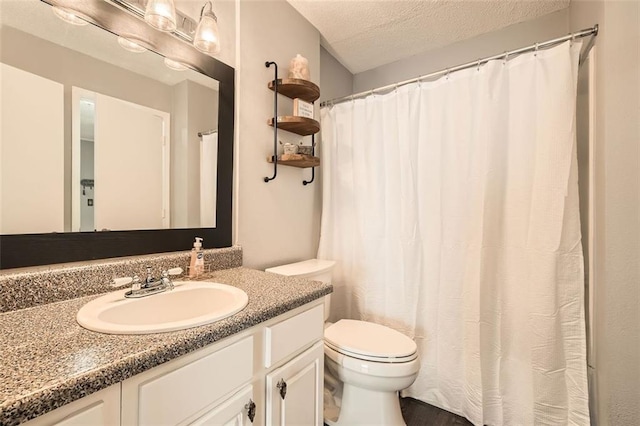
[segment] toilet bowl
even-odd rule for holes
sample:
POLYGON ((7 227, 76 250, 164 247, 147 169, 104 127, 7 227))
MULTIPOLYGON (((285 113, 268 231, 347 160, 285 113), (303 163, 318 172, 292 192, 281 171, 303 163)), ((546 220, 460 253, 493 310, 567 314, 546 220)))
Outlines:
POLYGON ((340 320, 325 330, 325 367, 333 377, 337 378, 342 385, 338 418, 325 418, 325 422, 330 425, 404 425, 399 404, 398 392, 408 387, 415 381, 419 368, 419 363, 416 344, 403 334, 384 326, 364 321, 348 320, 340 320))
MULTIPOLYGON (((326 323, 324 332, 325 372, 325 399, 324 422, 330 426, 357 425, 404 425, 399 403, 398 392, 410 386, 416 379, 419 369, 419 361, 415 342, 403 334, 385 326, 365 321, 342 319, 333 324, 326 323)), ((313 259, 305 261, 267 269, 268 272, 326 282, 330 282, 332 268, 336 262, 313 259)), ((330 301, 330 296, 325 296, 325 322, 328 318, 330 301)))

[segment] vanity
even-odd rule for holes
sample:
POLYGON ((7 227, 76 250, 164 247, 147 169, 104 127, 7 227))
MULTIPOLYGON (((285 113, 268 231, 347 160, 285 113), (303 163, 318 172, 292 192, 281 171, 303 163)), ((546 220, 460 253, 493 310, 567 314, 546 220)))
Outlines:
POLYGON ((323 297, 333 289, 328 285, 242 268, 242 250, 232 246, 233 153, 235 69, 201 52, 173 33, 157 32, 115 0, 24 0, 2 3, 2 128, 3 152, 0 181, 16 183, 2 188, 0 233, 0 369, 0 425, 183 425, 228 424, 239 425, 322 424, 323 344, 323 297), (117 335, 86 330, 75 319, 82 306, 108 292, 113 278, 144 274, 147 265, 156 273, 176 267, 187 269, 193 237, 204 237, 207 268, 201 279, 237 287, 246 293, 249 302, 241 311, 213 323, 164 333, 117 335), (77 10, 94 25, 73 27, 55 17, 50 7, 60 5, 77 10), (122 50, 119 38, 144 38, 148 51, 133 53, 122 50), (158 136, 142 150, 127 151, 113 144, 132 136, 126 147, 135 148, 141 133, 158 136), (179 59, 190 71, 166 70, 166 59, 179 59), (89 263, 58 266, 51 265, 81 261, 89 263), (36 121, 39 132, 28 132, 36 121), (142 165, 150 167, 138 176, 142 165), (150 130, 140 130, 146 121, 150 130), (26 198, 21 188, 30 188, 26 198))
POLYGON ((29 420, 28 426, 85 424, 123 425, 192 424, 275 425, 322 424, 323 343, 323 296, 333 291, 330 285, 291 278, 240 267, 212 271, 200 278, 234 286, 248 293, 248 304, 243 310, 225 319, 206 325, 172 332, 138 335, 115 335, 93 332, 80 327, 76 321, 77 310, 97 296, 81 297, 0 314, 3 327, 3 343, 0 349, 1 378, 0 399, 0 425, 15 425, 29 420))

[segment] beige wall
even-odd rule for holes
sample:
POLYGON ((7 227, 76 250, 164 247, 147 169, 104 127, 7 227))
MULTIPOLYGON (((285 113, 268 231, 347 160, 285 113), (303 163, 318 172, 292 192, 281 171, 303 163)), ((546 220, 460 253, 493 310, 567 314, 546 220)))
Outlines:
MULTIPOLYGON (((278 167, 277 178, 269 183, 264 182, 262 178, 273 175, 273 166, 265 160, 272 151, 274 130, 265 123, 273 114, 273 92, 267 88, 268 82, 273 79, 275 69, 265 67, 265 61, 275 61, 279 66, 279 77, 286 77, 290 60, 298 53, 308 58, 312 82, 320 83, 320 42, 319 33, 285 1, 239 1, 238 56, 236 63, 237 88, 236 97, 237 113, 235 180, 236 195, 234 205, 235 242, 243 247, 244 266, 260 269, 279 264, 315 257, 319 236, 320 190, 317 182, 303 187, 302 180, 310 178, 311 170, 282 166, 278 167)), ((291 114, 292 100, 279 96, 280 114, 291 114)), ((280 130, 278 139, 287 142, 297 142, 304 138, 280 130)), ((304 144, 311 143, 307 137, 304 144)))
POLYGON ((639 213, 640 179, 639 167, 640 123, 640 3, 636 1, 596 1, 574 0, 571 4, 571 30, 598 23, 600 30, 596 44, 596 130, 595 241, 594 314, 595 340, 594 363, 596 375, 596 417, 599 425, 640 425, 640 254, 639 246, 640 232, 639 213))
POLYGON ((200 139, 197 133, 217 128, 218 112, 218 91, 211 89, 189 80, 185 80, 173 86, 173 105, 171 121, 172 126, 171 161, 171 227, 186 227, 195 228, 200 227, 200 139))
POLYGON ((320 77, 321 95, 318 102, 329 100, 349 95, 353 93, 353 83, 354 77, 352 73, 347 69, 325 49, 321 46, 320 51, 320 77))
POLYGON ((500 30, 485 34, 438 49, 433 50, 364 72, 354 75, 354 93, 364 91, 409 79, 479 59, 499 54, 544 40, 566 35, 568 31, 568 25, 569 13, 567 8, 536 19, 512 25, 500 30))
MULTIPOLYGON (((65 93, 70 93, 71 85, 104 94, 124 100, 167 112, 171 110, 171 88, 164 84, 157 81, 59 45, 34 36, 8 26, 3 26, 0 31, 0 58, 2 62, 61 83, 65 85, 65 93)), ((70 104, 64 115, 70 117, 70 104)))
POLYGON ((64 100, 62 84, 5 64, 0 62, 0 201, 0 234, 15 234, 41 232, 64 232, 64 217, 63 192, 64 170, 63 166, 64 148, 64 124, 62 107, 64 100), (46 214, 42 214, 42 206, 46 206, 46 214))

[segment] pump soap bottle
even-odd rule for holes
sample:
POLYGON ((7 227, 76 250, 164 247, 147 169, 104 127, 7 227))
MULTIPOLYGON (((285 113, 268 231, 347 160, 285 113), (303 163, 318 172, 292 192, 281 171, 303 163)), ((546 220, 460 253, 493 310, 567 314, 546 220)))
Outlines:
POLYGON ((195 241, 193 247, 191 251, 191 258, 189 270, 189 278, 195 278, 199 276, 204 273, 204 254, 202 250, 202 243, 203 239, 199 237, 195 237, 195 241))

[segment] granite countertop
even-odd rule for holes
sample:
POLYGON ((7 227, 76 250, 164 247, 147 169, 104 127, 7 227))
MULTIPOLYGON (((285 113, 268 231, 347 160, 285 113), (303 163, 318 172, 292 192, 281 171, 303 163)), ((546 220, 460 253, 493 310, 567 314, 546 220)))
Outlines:
POLYGON ((85 303, 100 296, 88 296, 0 314, 0 425, 15 425, 43 414, 61 406, 117 383, 165 362, 205 346, 331 293, 332 285, 272 274, 240 267, 208 273, 202 278, 235 286, 244 290, 249 295, 249 301, 244 310, 223 320, 207 325, 174 332, 140 335, 110 335, 89 331, 78 325, 75 318, 78 311, 85 303))

